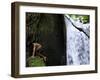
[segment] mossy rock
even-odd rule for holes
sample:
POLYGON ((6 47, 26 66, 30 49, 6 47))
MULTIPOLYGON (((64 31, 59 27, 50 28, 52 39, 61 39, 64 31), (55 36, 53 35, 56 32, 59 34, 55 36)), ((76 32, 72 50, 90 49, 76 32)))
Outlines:
POLYGON ((34 57, 30 57, 27 59, 27 63, 29 67, 34 67, 45 66, 45 64, 43 58, 39 57, 40 56, 36 56, 34 57))

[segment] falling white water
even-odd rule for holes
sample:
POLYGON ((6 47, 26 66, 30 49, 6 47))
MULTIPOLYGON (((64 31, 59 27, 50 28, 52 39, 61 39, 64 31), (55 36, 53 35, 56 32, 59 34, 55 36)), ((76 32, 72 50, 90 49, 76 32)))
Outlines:
POLYGON ((67 62, 66 60, 67 63, 65 64, 70 65, 80 65, 89 64, 90 60, 90 56, 89 45, 89 38, 85 35, 87 34, 85 34, 74 27, 70 21, 65 17, 66 29, 66 56, 67 62))

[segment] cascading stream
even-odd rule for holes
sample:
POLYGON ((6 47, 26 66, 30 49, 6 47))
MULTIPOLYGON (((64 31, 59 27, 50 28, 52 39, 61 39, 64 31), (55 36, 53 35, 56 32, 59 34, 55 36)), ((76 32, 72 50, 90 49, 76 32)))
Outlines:
MULTIPOLYGON (((90 47, 89 49, 90 45, 90 40, 88 36, 84 33, 86 31, 88 34, 89 36, 89 32, 88 32, 90 27, 88 27, 88 31, 84 25, 84 27, 83 30, 84 28, 84 32, 81 31, 74 27, 76 26, 73 26, 74 22, 72 25, 72 23, 69 19, 65 17, 66 29, 66 58, 67 56, 66 60, 67 58, 66 62, 68 62, 65 64, 70 65, 80 65, 89 64, 90 62, 90 49, 89 51, 90 47)), ((78 24, 79 23, 77 23, 76 28, 78 24)), ((80 25, 80 28, 82 28, 83 26, 81 27, 80 25)))

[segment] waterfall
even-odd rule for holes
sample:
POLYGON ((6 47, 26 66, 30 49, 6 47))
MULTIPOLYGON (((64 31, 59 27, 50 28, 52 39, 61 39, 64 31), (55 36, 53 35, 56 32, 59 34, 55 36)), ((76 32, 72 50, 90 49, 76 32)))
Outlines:
POLYGON ((85 33, 81 31, 76 28, 74 28, 76 27, 72 25, 71 21, 67 18, 65 17, 66 31, 66 60, 67 58, 66 63, 68 65, 80 65, 89 64, 90 62, 90 49, 89 51, 90 47, 89 49, 90 45, 90 41, 89 38, 85 33))

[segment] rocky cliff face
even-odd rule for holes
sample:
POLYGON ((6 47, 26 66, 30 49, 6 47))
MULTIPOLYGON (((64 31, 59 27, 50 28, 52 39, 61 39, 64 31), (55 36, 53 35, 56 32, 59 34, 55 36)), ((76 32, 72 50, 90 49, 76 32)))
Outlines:
POLYGON ((64 65, 66 64, 66 61, 65 56, 66 58, 65 54, 66 56, 65 48, 64 31, 64 27, 65 27, 64 23, 64 19, 63 15, 59 14, 51 14, 35 13, 26 13, 26 32, 27 30, 26 35, 26 39, 27 57, 30 57, 32 52, 32 43, 36 43, 36 42, 42 45, 41 53, 45 55, 47 58, 46 65, 49 66, 64 65))

